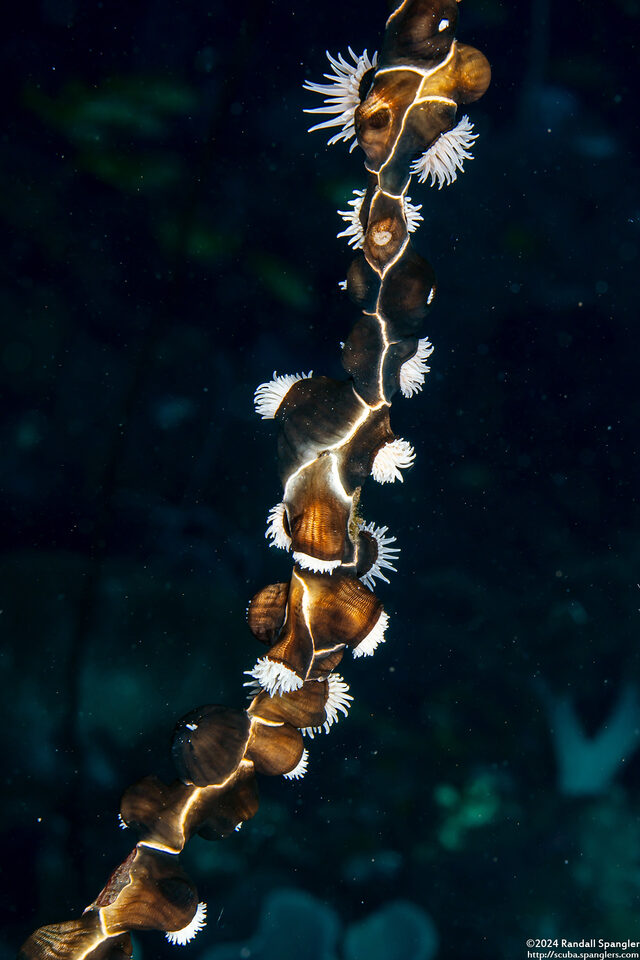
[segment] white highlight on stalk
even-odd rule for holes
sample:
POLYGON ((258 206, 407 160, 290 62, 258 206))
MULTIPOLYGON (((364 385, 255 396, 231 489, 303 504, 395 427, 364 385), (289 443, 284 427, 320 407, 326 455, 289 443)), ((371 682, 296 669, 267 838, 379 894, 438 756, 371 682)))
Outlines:
POLYGON ((254 392, 254 404, 256 412, 264 419, 273 419, 284 398, 293 384, 303 379, 312 378, 313 370, 307 373, 279 375, 274 371, 272 380, 259 385, 254 392))
MULTIPOLYGON (((334 127, 343 128, 328 140, 328 144, 332 145, 342 140, 347 142, 355 137, 354 117, 356 108, 360 102, 359 88, 362 78, 366 72, 377 65, 377 55, 375 51, 370 61, 366 50, 358 56, 349 46, 348 52, 354 63, 351 63, 340 54, 335 58, 325 51, 333 72, 324 74, 327 84, 310 82, 304 82, 304 90, 324 96, 324 105, 316 108, 305 109, 304 113, 333 115, 328 119, 309 128, 309 132, 334 127)), ((355 148, 357 141, 354 139, 350 147, 350 152, 355 148)))
POLYGON ((382 484, 393 482, 397 480, 403 481, 401 470, 410 467, 415 459, 415 451, 409 442, 403 439, 396 439, 383 445, 376 454, 371 471, 373 478, 378 482, 382 484))
POLYGON ((264 537, 271 540, 270 547, 275 547, 289 551, 291 544, 291 538, 286 531, 284 523, 284 518, 286 514, 286 508, 284 502, 280 502, 270 509, 267 520, 267 528, 264 537))
MULTIPOLYGON (((337 234, 338 238, 345 237, 354 249, 358 249, 363 246, 364 238, 364 233, 360 219, 360 214, 366 191, 355 189, 353 198, 347 202, 352 210, 337 210, 339 215, 347 225, 346 229, 337 234)), ((406 195, 403 199, 403 206, 408 232, 413 233, 424 219, 421 213, 422 205, 412 203, 411 198, 406 195)))
POLYGON ((409 398, 421 391, 424 384, 426 374, 430 372, 430 368, 425 362, 431 355, 434 349, 428 338, 423 338, 418 341, 418 346, 415 354, 402 364, 399 375, 400 387, 403 396, 409 398))
POLYGON ((370 533, 376 541, 378 550, 376 561, 367 573, 360 578, 361 582, 373 590, 376 578, 388 583, 390 582, 382 571, 386 569, 397 572, 394 563, 397 559, 401 548, 389 546, 398 541, 395 536, 389 537, 385 536, 388 530, 388 526, 376 527, 373 522, 367 524, 360 522, 359 529, 370 533))
POLYGON ((327 573, 332 574, 333 570, 340 566, 342 561, 340 559, 334 560, 323 560, 304 553, 295 551, 293 554, 293 560, 303 568, 318 573, 327 573))
POLYGON ((123 818, 121 813, 118 813, 118 823, 119 829, 124 830, 128 829, 129 827, 128 825, 123 818))
POLYGON ((188 943, 206 926, 207 906, 205 902, 200 902, 197 907, 195 915, 189 924, 181 930, 173 932, 167 932, 165 936, 168 942, 174 945, 184 945, 188 943))
POLYGON ((325 705, 325 720, 323 724, 313 727, 302 728, 301 733, 314 739, 316 733, 328 733, 332 725, 338 721, 340 712, 347 716, 349 708, 353 698, 349 693, 349 686, 340 675, 331 673, 328 677, 328 696, 325 705))
POLYGON ((304 749, 300 760, 293 770, 287 773, 283 774, 284 778, 289 779, 301 779, 306 774, 308 765, 308 751, 304 749))
POLYGON ((375 625, 366 637, 353 649, 352 653, 355 658, 372 655, 380 643, 384 642, 385 638, 384 634, 389 622, 389 616, 383 611, 382 611, 375 625))
POLYGON ((470 149, 478 135, 472 133, 473 125, 466 114, 453 129, 442 134, 422 156, 412 163, 411 170, 411 175, 417 175, 420 182, 424 183, 431 176, 431 187, 437 183, 440 190, 444 184, 450 185, 457 179, 458 171, 464 172, 464 159, 474 159, 470 149))
POLYGON ((266 656, 259 659, 251 671, 244 671, 247 675, 256 679, 262 688, 272 696, 276 694, 288 693, 298 689, 303 685, 303 680, 292 670, 283 664, 271 660, 266 656))

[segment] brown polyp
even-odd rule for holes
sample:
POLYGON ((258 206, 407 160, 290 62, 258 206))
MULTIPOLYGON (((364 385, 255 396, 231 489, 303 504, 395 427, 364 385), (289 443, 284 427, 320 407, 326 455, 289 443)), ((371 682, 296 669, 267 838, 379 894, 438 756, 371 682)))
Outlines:
POLYGON ((133 861, 129 869, 129 882, 123 887, 115 900, 101 910, 106 930, 114 934, 128 931, 145 930, 178 931, 189 925, 195 914, 198 902, 196 889, 181 869, 175 856, 165 855, 149 849, 137 847, 133 861))
POLYGON ((391 17, 386 29, 380 62, 382 66, 411 63, 417 66, 430 67, 446 57, 455 33, 458 17, 457 0, 408 0, 397 15, 391 17), (449 20, 449 26, 443 31, 438 30, 439 22, 445 18, 449 20))
POLYGON ((455 100, 464 104, 473 102, 480 98, 486 91, 490 83, 491 77, 491 68, 486 56, 473 47, 465 44, 457 44, 456 59, 457 75, 456 73, 457 84, 455 100))
POLYGON ((185 807, 191 800, 196 787, 187 785, 178 779, 168 785, 155 776, 148 776, 138 781, 128 788, 122 798, 120 812, 122 819, 126 825, 136 831, 142 840, 165 846, 173 850, 180 851, 189 837, 185 833, 182 813, 185 807))
POLYGON ((271 697, 264 690, 255 698, 248 710, 249 715, 276 722, 287 722, 297 728, 303 728, 317 726, 326 720, 325 707, 328 695, 328 683, 315 680, 307 680, 302 687, 295 691, 271 697))
POLYGON ((350 383, 322 377, 303 379, 293 384, 280 405, 276 418, 280 425, 278 444, 278 454, 281 474, 284 484, 292 472, 303 464, 313 459, 323 450, 339 442, 351 425, 360 415, 362 408, 354 394, 350 383))
POLYGON ((345 529, 349 513, 349 504, 344 500, 335 505, 325 491, 324 498, 310 499, 300 504, 295 531, 295 536, 292 540, 292 550, 323 561, 343 560, 345 552, 345 529))
POLYGON ((368 531, 360 529, 358 537, 356 575, 360 578, 367 574, 377 561, 379 550, 378 543, 375 537, 368 531))
POLYGON ((409 337, 392 344, 386 354, 383 367, 383 386, 385 398, 390 401, 400 388, 400 371, 403 364, 415 354, 418 342, 416 337, 409 337))
POLYGON ((258 810, 259 800, 254 768, 252 764, 242 763, 232 781, 223 788, 203 788, 188 813, 189 828, 208 840, 217 840, 229 836, 242 823, 252 818, 258 810))
MULTIPOLYGON (((101 960, 108 956, 108 951, 114 948, 126 949, 130 944, 130 938, 124 937, 105 941, 97 911, 83 915, 80 919, 42 927, 33 933, 20 949, 18 960, 73 960, 80 956, 89 956, 94 960, 101 960)), ((131 955, 131 950, 125 955, 131 955)))
POLYGON ((133 945, 130 937, 127 933, 115 938, 110 938, 85 957, 83 960, 128 960, 132 957, 133 951, 133 945))
POLYGON ((377 76, 367 97, 356 109, 354 120, 358 141, 367 156, 367 170, 375 172, 384 164, 393 148, 402 126, 404 114, 413 101, 421 82, 420 76, 414 72, 399 69, 386 74, 377 76))
POLYGON ((248 625, 256 638, 269 646, 273 643, 284 622, 289 589, 289 583, 278 583, 266 586, 253 597, 248 607, 247 616, 248 625))
POLYGON ((363 254, 359 253, 349 266, 347 273, 347 292, 351 300, 369 314, 375 313, 381 282, 379 274, 368 264, 363 254))
POLYGON ((378 409, 374 410, 365 422, 341 451, 340 460, 340 472, 343 483, 348 489, 353 490, 362 485, 370 474, 375 456, 380 447, 394 439, 389 420, 389 409, 387 405, 381 405, 378 409))
POLYGON ((144 777, 127 788, 121 800, 120 813, 123 822, 129 827, 139 832, 144 833, 152 828, 163 811, 188 797, 194 789, 177 780, 169 786, 156 776, 152 775, 144 777))
POLYGON ((407 230, 402 200, 378 192, 375 196, 370 209, 368 224, 363 246, 363 251, 367 260, 374 268, 380 272, 397 256, 407 237, 407 230))
POLYGON ((321 651, 315 655, 309 673, 309 680, 317 680, 326 679, 329 675, 340 663, 344 655, 345 646, 340 644, 337 648, 325 651, 321 651))
POLYGON ((116 901, 122 890, 130 881, 130 871, 139 853, 138 847, 136 845, 125 860, 120 863, 112 872, 107 882, 97 897, 86 910, 96 910, 110 905, 116 901))
POLYGON ((364 315, 353 327, 344 345, 342 353, 342 362, 345 369, 352 378, 356 389, 361 397, 368 403, 374 404, 380 400, 379 391, 379 379, 377 373, 377 365, 383 346, 382 330, 376 316, 364 315))
POLYGON ((441 134, 455 126, 456 108, 454 103, 444 103, 440 101, 425 101, 414 105, 408 112, 403 132, 389 161, 380 172, 380 187, 392 193, 399 193, 405 190, 410 179, 409 172, 411 162, 432 146, 441 134))
POLYGON ((180 777, 186 783, 202 787, 221 784, 237 769, 246 747, 250 723, 246 711, 218 705, 205 705, 190 712, 177 723, 172 744, 172 755, 180 777))
POLYGON ((292 725, 285 723, 275 726, 269 725, 254 721, 247 751, 247 757, 253 761, 258 772, 267 775, 283 775, 292 771, 300 762, 304 749, 302 734, 292 725))
POLYGON ((431 266, 428 262, 409 248, 398 263, 393 265, 386 277, 379 307, 387 323, 387 337, 393 341, 418 336, 429 308, 429 299, 436 286, 435 275, 431 266))
POLYGON ((292 546, 293 550, 324 561, 343 560, 345 545, 344 521, 348 513, 348 505, 341 503, 337 508, 325 492, 324 499, 318 498, 307 502, 298 516, 292 546))
POLYGON ((280 663, 287 667, 299 676, 301 680, 305 680, 313 659, 314 652, 313 643, 305 621, 302 603, 303 599, 303 590, 298 576, 294 573, 291 581, 286 620, 277 640, 268 652, 268 659, 275 663, 280 663))
POLYGON ((366 587, 356 578, 347 574, 336 573, 330 578, 316 574, 305 574, 305 579, 311 600, 311 625, 316 651, 333 648, 337 644, 344 644, 351 647, 357 646, 376 624, 382 610, 382 605, 373 592, 366 587))
MULTIPOLYGON (((300 552, 324 561, 342 560, 345 554, 346 531, 351 505, 346 497, 336 496, 334 474, 339 458, 339 452, 322 454, 302 472, 292 479, 287 487, 286 496, 287 511, 290 518, 291 548, 294 553, 300 552)), ((358 404, 362 415, 365 410, 364 405, 358 404)))

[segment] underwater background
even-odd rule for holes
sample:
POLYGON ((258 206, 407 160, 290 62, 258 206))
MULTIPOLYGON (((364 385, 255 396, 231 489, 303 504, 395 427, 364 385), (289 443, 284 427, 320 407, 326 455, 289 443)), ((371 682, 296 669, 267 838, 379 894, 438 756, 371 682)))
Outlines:
MULTIPOLYGON (((377 592, 392 616, 387 642, 370 658, 342 664, 355 699, 348 719, 312 743, 309 771, 301 782, 262 779, 260 812, 240 833, 218 844, 193 839, 184 860, 209 909, 209 924, 187 950, 200 959, 410 960, 524 957, 527 937, 640 939, 640 555, 638 495, 638 280, 640 245, 636 52, 639 0, 507 2, 462 0, 458 37, 485 52, 494 68, 491 88, 468 112, 480 135, 463 176, 442 192, 411 184, 425 220, 412 242, 435 266, 440 288, 425 331, 436 347, 423 394, 393 403, 392 424, 416 447, 417 462, 402 484, 363 490, 364 516, 391 527, 402 549, 396 576, 377 592)), ((351 260, 336 212, 364 182, 362 155, 306 133, 304 79, 320 80, 329 52, 377 48, 387 13, 385 2, 309 3, 42 0, 11 6, 1 38, 5 116, 0 154, 3 255, 0 263, 1 517, 0 597, 3 783, 0 828, 0 959, 11 958, 35 926, 77 916, 132 846, 115 822, 122 790, 147 772, 171 778, 170 737, 175 720, 202 702, 243 703, 243 674, 261 653, 244 622, 246 604, 259 587, 286 577, 290 562, 263 539, 267 510, 280 499, 273 429, 253 413, 252 390, 275 371, 340 374, 339 345, 359 314, 337 287, 351 260)), ((137 959, 176 956, 161 934, 136 938, 137 959)))

